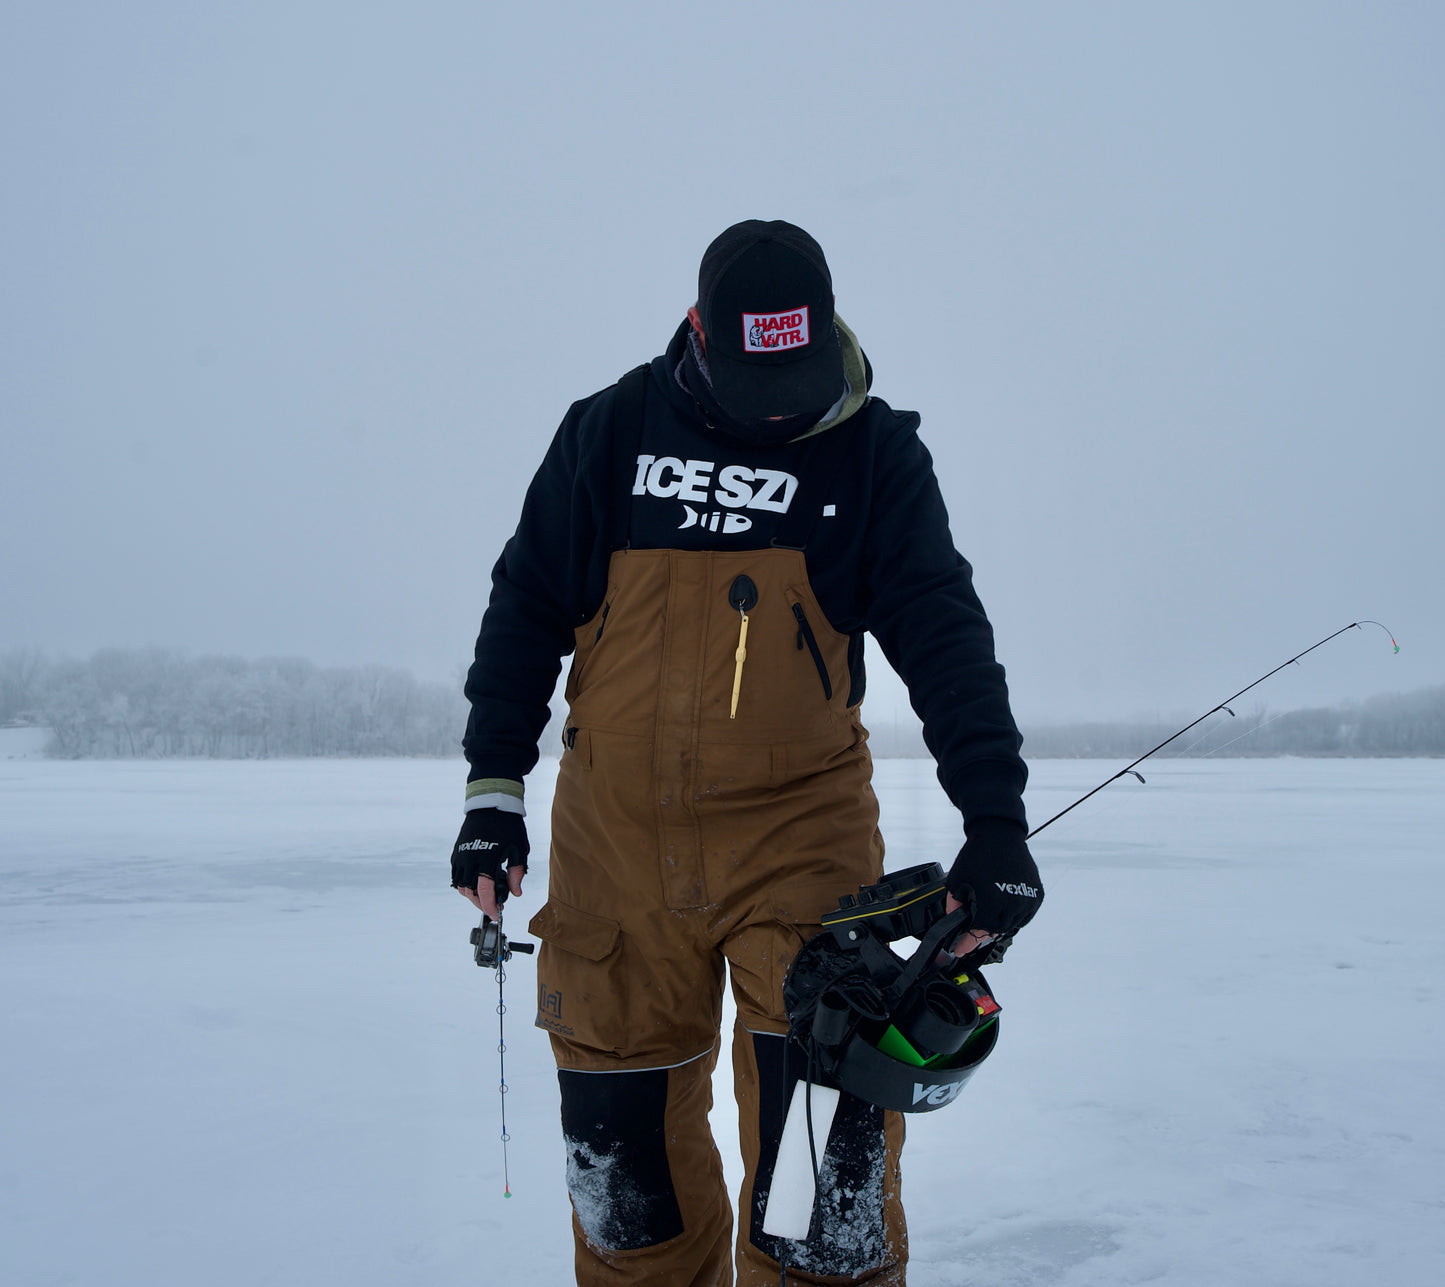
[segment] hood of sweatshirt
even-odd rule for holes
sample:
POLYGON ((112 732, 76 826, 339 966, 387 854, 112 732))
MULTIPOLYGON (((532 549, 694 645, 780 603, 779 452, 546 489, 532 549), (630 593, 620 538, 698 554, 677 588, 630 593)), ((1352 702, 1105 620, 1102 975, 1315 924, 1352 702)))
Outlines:
POLYGON ((704 354, 685 318, 674 334, 663 357, 654 362, 654 372, 670 400, 702 420, 710 433, 727 440, 758 445, 774 445, 811 437, 846 421, 867 403, 873 371, 854 333, 835 313, 835 323, 843 356, 844 386, 835 403, 813 414, 776 421, 740 422, 731 418, 712 393, 704 354))

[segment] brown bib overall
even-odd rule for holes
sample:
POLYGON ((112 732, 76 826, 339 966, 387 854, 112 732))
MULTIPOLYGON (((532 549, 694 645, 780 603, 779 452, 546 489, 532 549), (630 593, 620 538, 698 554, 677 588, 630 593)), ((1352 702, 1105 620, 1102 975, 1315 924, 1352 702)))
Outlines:
POLYGON ((907 1245, 898 1190, 902 1119, 844 1095, 826 1154, 819 1139, 823 1191, 807 1242, 783 1242, 762 1233, 762 1213, 788 1097, 801 1070, 788 1052, 781 983, 794 954, 839 896, 879 877, 883 853, 865 732, 849 702, 848 640, 826 622, 810 587, 801 550, 772 548, 745 552, 620 550, 613 554, 605 603, 580 629, 567 691, 571 714, 554 798, 549 898, 529 927, 543 942, 538 963, 538 1025, 549 1031, 559 1069, 579 1283, 706 1287, 730 1283, 731 1208, 708 1122, 726 961, 738 1013, 732 1056, 745 1170, 736 1251, 739 1284, 777 1283, 783 1256, 792 1282, 902 1284, 907 1245), (750 597, 745 659, 737 668, 743 604, 750 597))

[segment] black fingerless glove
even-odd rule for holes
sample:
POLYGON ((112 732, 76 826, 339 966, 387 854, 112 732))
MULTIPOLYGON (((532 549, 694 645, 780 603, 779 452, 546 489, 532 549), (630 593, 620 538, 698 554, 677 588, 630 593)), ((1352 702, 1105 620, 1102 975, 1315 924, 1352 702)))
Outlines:
POLYGON ((1003 935, 1011 934, 1030 922, 1043 900, 1043 890, 1038 870, 1026 844, 1026 828, 1007 818, 985 817, 972 820, 965 827, 967 839, 945 880, 949 892, 971 912, 970 927, 1003 935))
POLYGON ((520 865, 525 873, 530 849, 523 815, 488 807, 466 812, 452 855, 452 887, 475 890, 481 877, 492 879, 499 905, 509 894, 506 868, 520 865))

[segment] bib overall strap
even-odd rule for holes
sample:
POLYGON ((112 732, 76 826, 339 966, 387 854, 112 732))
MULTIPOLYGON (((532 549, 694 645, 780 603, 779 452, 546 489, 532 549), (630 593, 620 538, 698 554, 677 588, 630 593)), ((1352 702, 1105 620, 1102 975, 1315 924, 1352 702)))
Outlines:
POLYGON ((834 494, 834 486, 846 452, 847 442, 835 430, 818 434, 809 441, 799 468, 800 481, 798 492, 770 543, 772 547, 804 551, 822 515, 823 506, 831 501, 834 494))
POLYGON ((612 430, 612 454, 613 472, 610 500, 611 505, 609 543, 612 550, 624 549, 630 546, 632 491, 637 458, 642 441, 645 403, 649 364, 643 364, 624 375, 617 383, 613 405, 612 430))

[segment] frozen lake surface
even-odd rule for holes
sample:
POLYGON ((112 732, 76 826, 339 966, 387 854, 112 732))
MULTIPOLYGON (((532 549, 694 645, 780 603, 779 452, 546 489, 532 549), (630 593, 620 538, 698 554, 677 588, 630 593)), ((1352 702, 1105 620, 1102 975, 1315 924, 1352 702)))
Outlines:
MULTIPOLYGON (((464 770, 440 761, 93 762, 0 761, 0 1085, 5 1121, 0 1160, 0 1280, 8 1283, 236 1287, 338 1283, 359 1287, 569 1283, 571 1252, 555 1079, 544 1037, 530 1026, 532 962, 511 963, 508 1061, 512 1199, 501 1197, 494 976, 470 963, 471 908, 446 887, 464 770)), ((1034 842, 1049 899, 991 981, 1005 1009, 1000 1047, 954 1107, 914 1120, 903 1162, 916 1287, 1165 1284, 1431 1287, 1445 1279, 1445 1057, 1440 982, 1445 964, 1445 761, 1171 761, 1144 767, 1149 784, 1117 783, 1034 842)), ((876 770, 891 868, 953 857, 961 829, 925 761, 882 761, 876 770)), ((1034 763, 1029 812, 1039 822, 1120 766, 1110 761, 1034 763)), ((533 846, 544 856, 552 764, 544 760, 529 786, 533 846)), ((545 889, 545 860, 535 862, 511 928, 520 931, 545 889)), ((724 1151, 736 1146, 723 1058, 715 1120, 724 1151)))

